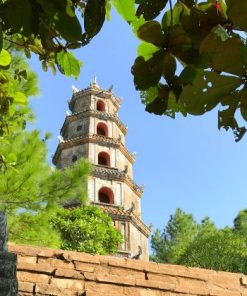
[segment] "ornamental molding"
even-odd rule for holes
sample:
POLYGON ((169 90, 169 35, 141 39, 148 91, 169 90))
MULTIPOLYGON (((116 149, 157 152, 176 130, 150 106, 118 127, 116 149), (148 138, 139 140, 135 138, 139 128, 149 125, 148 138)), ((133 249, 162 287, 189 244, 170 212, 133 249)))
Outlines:
POLYGON ((141 197, 143 193, 143 187, 138 186, 129 176, 126 171, 122 171, 116 168, 108 167, 100 165, 93 165, 94 168, 91 174, 94 177, 100 178, 106 180, 114 180, 123 182, 129 186, 134 192, 138 197, 141 197))
POLYGON ((151 232, 151 228, 146 225, 143 221, 132 212, 133 213, 129 213, 128 211, 121 209, 121 207, 117 206, 113 206, 109 204, 104 204, 92 202, 90 203, 94 204, 100 207, 100 208, 110 216, 111 216, 113 220, 124 221, 132 223, 136 228, 148 238, 150 236, 151 232), (119 211, 115 209, 119 207, 119 211), (112 208, 115 210, 111 211, 111 209, 112 208))
POLYGON ((89 135, 77 137, 60 142, 52 159, 53 164, 56 165, 62 151, 62 150, 76 146, 89 143, 93 143, 108 147, 111 147, 119 149, 123 154, 130 162, 132 165, 135 161, 135 155, 129 152, 127 148, 122 144, 121 139, 116 139, 95 134, 87 134, 89 135))
POLYGON ((123 133, 125 136, 127 132, 127 127, 121 122, 119 118, 116 114, 112 114, 107 112, 98 111, 96 110, 90 109, 88 110, 79 112, 71 114, 72 115, 67 115, 64 122, 60 132, 62 136, 66 129, 68 125, 68 124, 79 119, 81 119, 91 117, 95 117, 101 120, 110 120, 116 123, 119 128, 123 133))
POLYGON ((69 102, 69 107, 72 112, 73 112, 74 105, 76 100, 78 99, 82 99, 85 96, 89 95, 93 95, 96 97, 103 99, 110 99, 115 107, 118 109, 119 109, 121 103, 121 99, 114 96, 111 91, 107 90, 104 90, 92 87, 92 86, 89 87, 82 90, 76 91, 78 92, 73 93, 71 100, 69 102))

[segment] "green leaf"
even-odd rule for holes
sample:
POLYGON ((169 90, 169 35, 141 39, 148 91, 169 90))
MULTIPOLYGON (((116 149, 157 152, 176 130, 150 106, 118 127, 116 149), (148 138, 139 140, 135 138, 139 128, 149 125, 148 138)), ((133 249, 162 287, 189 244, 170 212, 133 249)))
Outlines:
POLYGON ((169 88, 167 85, 160 85, 159 87, 159 91, 158 95, 151 103, 147 104, 146 108, 145 110, 150 113, 153 113, 157 115, 163 115, 167 109, 168 105, 168 101, 170 89, 169 88))
POLYGON ((199 55, 199 53, 197 49, 193 47, 193 43, 191 39, 190 35, 185 32, 182 26, 178 25, 175 25, 169 29, 169 42, 168 46, 172 54, 183 62, 187 64, 194 64, 199 55))
POLYGON ((3 33, 1 23, 0 26, 0 53, 3 47, 3 33))
POLYGON ((17 157, 15 153, 9 153, 6 158, 7 162, 10 163, 15 163, 17 161, 17 157))
POLYGON ((163 114, 170 117, 174 119, 175 119, 176 115, 176 113, 179 113, 186 117, 187 115, 187 113, 180 101, 179 100, 178 102, 175 94, 173 90, 172 89, 169 93, 168 104, 166 112, 163 114))
POLYGON ((42 61, 42 68, 44 72, 47 72, 48 70, 47 62, 46 61, 42 61))
POLYGON ((150 43, 149 43, 144 42, 139 45, 137 50, 138 56, 140 56, 144 57, 145 61, 146 61, 152 57, 154 53, 158 51, 160 49, 154 45, 150 43))
POLYGON ((171 10, 166 11, 162 19, 162 28, 164 29, 171 26, 176 26, 174 25, 180 24, 181 17, 184 15, 188 15, 190 14, 190 10, 187 7, 187 6, 180 2, 175 4, 171 13, 171 10))
POLYGON ((32 9, 29 1, 27 0, 10 0, 5 3, 6 5, 6 16, 9 24, 14 32, 18 33, 22 32, 25 36, 30 36, 33 31, 32 20, 33 20, 32 15, 32 9))
MULTIPOLYGON (((220 103, 224 106, 228 106, 224 110, 220 110, 218 113, 218 127, 219 129, 223 127, 226 131, 230 128, 231 128, 234 134, 236 142, 240 141, 246 132, 246 128, 244 127, 239 127, 238 123, 235 117, 235 114, 239 105, 240 95, 238 91, 235 91, 225 96, 224 100, 220 103)), ((240 110, 243 117, 245 116, 243 115, 241 109, 241 104, 240 106, 240 110)), ((245 89, 243 89, 243 92, 245 92, 245 89)))
POLYGON ((14 95, 14 103, 21 104, 27 104, 27 99, 24 93, 20 92, 16 92, 14 95))
POLYGON ((247 46, 246 43, 243 47, 242 52, 243 61, 245 66, 247 65, 247 46))
POLYGON ((106 1, 104 0, 88 0, 86 6, 84 13, 84 27, 87 34, 89 38, 91 38, 97 34, 100 30, 105 20, 106 8, 106 1))
POLYGON ((229 76, 221 75, 215 72, 210 72, 206 71, 201 73, 199 72, 191 84, 186 85, 183 90, 180 96, 180 100, 184 107, 187 112, 194 115, 200 115, 212 109, 227 95, 231 92, 238 88, 242 83, 241 79, 235 77, 229 76))
POLYGON ((53 71, 52 72, 54 76, 56 74, 56 70, 55 63, 53 61, 49 61, 48 64, 49 68, 53 71))
POLYGON ((67 41, 73 42, 80 41, 82 37, 82 29, 80 23, 78 19, 75 15, 73 16, 68 15, 67 13, 57 12, 54 18, 55 26, 56 29, 61 36, 67 41))
POLYGON ((67 44, 66 48, 69 49, 77 49, 81 47, 82 45, 82 43, 80 42, 73 42, 75 43, 71 43, 67 44))
POLYGON ((176 68, 176 59, 171 54, 167 53, 165 56, 164 61, 164 69, 163 74, 167 82, 170 83, 174 77, 175 76, 176 68))
POLYGON ((241 94, 240 107, 240 111, 242 116, 245 121, 247 121, 247 91, 246 87, 239 93, 241 94))
POLYGON ((57 53, 56 58, 57 63, 61 69, 63 73, 67 76, 73 76, 76 78, 79 76, 80 72, 80 66, 82 65, 81 62, 78 61, 73 54, 74 53, 63 51, 61 51, 57 53))
POLYGON ((134 75, 134 81, 135 85, 138 90, 146 90, 153 86, 156 86, 160 79, 162 74, 163 68, 164 53, 163 50, 156 52, 149 60, 145 61, 145 59, 141 56, 136 58, 134 65, 133 65, 131 70, 133 75, 134 75))
POLYGON ((244 31, 247 31, 247 17, 246 19, 247 11, 247 2, 242 0, 243 1, 230 0, 226 0, 227 10, 227 14, 231 21, 234 25, 234 28, 239 28, 244 31))
POLYGON ((216 34, 212 32, 212 33, 208 34, 201 44, 200 49, 200 54, 206 54, 208 58, 209 63, 209 67, 210 67, 217 71, 221 72, 225 72, 240 76, 245 76, 246 72, 244 64, 243 54, 244 46, 240 38, 236 36, 229 38, 223 42, 216 34))
POLYGON ((136 12, 136 16, 138 16, 138 17, 142 15, 143 16, 145 20, 152 20, 156 18, 165 7, 168 1, 169 0, 145 0, 147 1, 142 1, 144 2, 140 4, 136 12))
POLYGON ((0 53, 0 66, 4 66, 4 67, 9 65, 11 61, 11 57, 8 51, 4 49, 2 49, 0 53))
POLYGON ((142 92, 141 96, 143 100, 143 103, 147 104, 151 103, 154 99, 158 97, 158 86, 154 86, 156 87, 151 87, 146 91, 142 92))
POLYGON ((106 6, 105 7, 106 11, 105 15, 106 13, 106 17, 107 21, 110 21, 111 15, 111 4, 110 0, 106 0, 106 6))
POLYGON ((178 50, 185 50, 191 46, 192 42, 190 36, 184 31, 183 27, 179 25, 175 25, 174 27, 170 28, 169 32, 170 36, 170 40, 169 45, 172 49, 178 48, 178 50))
POLYGON ((143 40, 149 43, 151 43, 157 46, 162 46, 162 45, 164 38, 161 28, 160 23, 156 21, 148 21, 138 29, 138 37, 143 40))
POLYGON ((136 37, 138 37, 138 31, 140 27, 144 24, 145 24, 145 20, 142 15, 141 17, 137 18, 131 23, 132 29, 133 32, 136 37))
POLYGON ((182 2, 187 6, 189 7, 193 7, 195 4, 195 0, 179 0, 182 2))
POLYGON ((229 36, 226 30, 219 24, 217 27, 213 28, 212 32, 218 36, 222 42, 226 41, 229 37, 229 36))
POLYGON ((136 19, 135 12, 135 1, 133 0, 112 0, 112 3, 115 8, 120 15, 128 22, 131 22, 135 20, 136 19))
POLYGON ((181 71, 180 77, 179 77, 182 84, 183 85, 192 84, 194 80, 194 79, 199 75, 197 74, 202 72, 202 70, 198 70, 197 68, 191 66, 187 66, 187 68, 186 66, 182 72, 181 71))
POLYGON ((42 7, 46 14, 50 15, 51 16, 55 15, 58 12, 66 13, 69 15, 73 16, 74 14, 74 13, 72 9, 72 4, 71 0, 56 0, 52 1, 48 0, 36 0, 42 7))
POLYGON ((24 48, 24 51, 26 58, 31 58, 31 53, 29 48, 24 48))
POLYGON ((142 4, 146 2, 148 0, 135 0, 135 4, 142 4))

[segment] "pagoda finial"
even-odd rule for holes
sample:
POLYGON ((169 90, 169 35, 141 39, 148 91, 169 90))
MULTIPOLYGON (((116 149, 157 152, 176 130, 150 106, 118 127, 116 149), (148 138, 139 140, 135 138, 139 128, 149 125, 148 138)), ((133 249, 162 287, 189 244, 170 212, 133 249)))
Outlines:
POLYGON ((98 90, 99 89, 100 89, 99 85, 97 83, 97 79, 95 75, 94 74, 93 80, 90 84, 90 87, 98 90))

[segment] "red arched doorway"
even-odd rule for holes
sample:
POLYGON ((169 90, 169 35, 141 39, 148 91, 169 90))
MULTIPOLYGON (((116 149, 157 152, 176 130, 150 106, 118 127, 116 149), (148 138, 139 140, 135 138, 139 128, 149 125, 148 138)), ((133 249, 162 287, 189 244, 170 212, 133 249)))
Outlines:
POLYGON ((106 187, 102 187, 99 191, 98 194, 98 198, 99 202, 111 204, 114 204, 114 196, 113 192, 110 188, 106 187))
POLYGON ((110 166, 110 155, 108 153, 104 152, 100 152, 98 155, 98 164, 106 166, 110 166))
POLYGON ((106 124, 102 122, 101 122, 97 124, 97 134, 100 135, 108 137, 108 128, 106 124))
POLYGON ((105 110, 105 104, 102 100, 98 100, 97 103, 97 107, 95 108, 99 111, 100 111, 104 112, 105 110))

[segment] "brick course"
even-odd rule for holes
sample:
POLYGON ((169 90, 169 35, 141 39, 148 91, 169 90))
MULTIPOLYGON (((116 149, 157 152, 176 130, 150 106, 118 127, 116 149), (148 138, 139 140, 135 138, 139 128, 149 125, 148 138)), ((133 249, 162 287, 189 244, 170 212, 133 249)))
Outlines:
POLYGON ((9 251, 17 254, 18 260, 17 274, 19 283, 19 296, 111 296, 247 296, 247 276, 242 274, 237 274, 226 272, 216 271, 197 268, 189 268, 182 266, 163 264, 151 263, 123 258, 116 258, 108 256, 95 256, 87 254, 67 251, 25 246, 10 244, 9 251))

